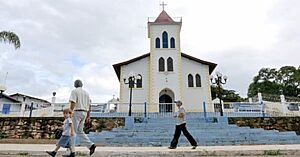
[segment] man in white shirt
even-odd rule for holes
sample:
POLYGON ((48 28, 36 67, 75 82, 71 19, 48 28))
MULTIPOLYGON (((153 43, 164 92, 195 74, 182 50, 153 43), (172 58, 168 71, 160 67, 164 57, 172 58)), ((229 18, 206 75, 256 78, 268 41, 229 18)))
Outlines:
POLYGON ((186 127, 186 116, 184 108, 182 106, 182 102, 180 101, 175 101, 177 108, 178 106, 178 111, 176 116, 174 117, 178 118, 176 120, 176 127, 173 139, 170 145, 169 149, 176 149, 178 142, 178 140, 181 134, 182 131, 183 133, 186 137, 192 146, 193 146, 192 149, 196 149, 197 145, 197 143, 190 133, 188 131, 186 127))
MULTIPOLYGON (((89 119, 90 105, 90 100, 89 95, 86 91, 82 89, 83 84, 81 80, 76 80, 74 83, 74 87, 77 89, 72 90, 71 95, 69 100, 70 102, 70 108, 73 112, 73 118, 72 118, 74 126, 74 130, 76 134, 76 141, 77 141, 79 145, 87 146, 88 147, 90 151, 90 155, 92 155, 95 151, 96 146, 95 145, 87 136, 84 132, 83 130, 86 119, 90 120, 89 119)), ((72 142, 72 150, 75 150, 75 142, 72 142)))

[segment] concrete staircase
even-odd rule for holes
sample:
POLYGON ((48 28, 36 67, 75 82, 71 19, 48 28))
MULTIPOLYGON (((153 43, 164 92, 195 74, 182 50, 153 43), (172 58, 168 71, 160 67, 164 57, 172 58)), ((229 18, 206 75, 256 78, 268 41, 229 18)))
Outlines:
MULTIPOLYGON (((239 127, 235 125, 230 125, 226 123, 218 123, 216 118, 210 118, 206 119, 193 116, 187 118, 187 126, 189 131, 198 143, 198 145, 205 145, 209 146, 216 145, 232 145, 275 144, 300 144, 300 136, 297 136, 295 132, 281 132, 274 130, 252 129, 248 127, 239 127)), ((148 118, 146 122, 139 123, 135 123, 133 127, 129 128, 116 128, 111 131, 104 131, 100 133, 90 132, 89 137, 96 143, 101 143, 107 146, 169 146, 175 130, 175 119, 170 117, 166 118, 157 117, 159 118, 148 118)), ((178 146, 191 146, 183 134, 182 133, 178 146)))

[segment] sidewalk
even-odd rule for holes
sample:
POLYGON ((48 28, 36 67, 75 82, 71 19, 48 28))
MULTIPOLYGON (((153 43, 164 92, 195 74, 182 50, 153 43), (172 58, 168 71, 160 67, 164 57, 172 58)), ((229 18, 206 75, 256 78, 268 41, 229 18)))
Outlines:
MULTIPOLYGON (((199 156, 257 156, 278 156, 293 157, 300 156, 300 145, 249 145, 245 146, 200 146, 193 150, 189 147, 179 147, 174 150, 167 149, 166 147, 97 147, 95 154, 92 156, 107 157, 105 156, 115 157, 119 157, 124 156, 128 157, 155 156, 159 157, 164 156, 178 156, 182 157, 199 156)), ((25 156, 27 157, 32 156, 38 157, 39 156, 48 156, 45 152, 47 150, 53 150, 56 145, 42 144, 0 144, 0 157, 25 156)), ((76 147, 77 156, 88 156, 88 149, 84 147, 76 147)), ((65 154, 65 149, 61 149, 58 156, 65 154)))

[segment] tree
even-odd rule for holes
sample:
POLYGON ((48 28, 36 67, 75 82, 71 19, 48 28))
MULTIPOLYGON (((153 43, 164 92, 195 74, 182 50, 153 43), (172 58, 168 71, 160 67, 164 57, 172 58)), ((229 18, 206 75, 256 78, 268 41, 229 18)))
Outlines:
POLYGON ((21 44, 19 37, 14 33, 13 32, 5 31, 1 31, 0 34, 0 42, 4 42, 5 43, 7 42, 14 45, 15 49, 16 49, 20 48, 21 44))
POLYGON ((262 68, 258 73, 258 75, 253 78, 253 82, 249 85, 248 92, 248 97, 252 97, 257 94, 259 90, 263 93, 268 94, 272 94, 277 95, 281 94, 281 90, 282 91, 284 95, 289 96, 295 97, 299 96, 300 92, 300 67, 297 68, 292 66, 284 66, 278 69, 262 68))
MULTIPOLYGON (((237 91, 224 89, 221 87, 222 100, 225 102, 239 102, 243 100, 239 95, 240 94, 236 94, 236 92, 237 91)), ((218 87, 214 85, 211 86, 211 91, 212 99, 213 99, 217 98, 219 93, 218 94, 219 90, 218 92, 218 87)))

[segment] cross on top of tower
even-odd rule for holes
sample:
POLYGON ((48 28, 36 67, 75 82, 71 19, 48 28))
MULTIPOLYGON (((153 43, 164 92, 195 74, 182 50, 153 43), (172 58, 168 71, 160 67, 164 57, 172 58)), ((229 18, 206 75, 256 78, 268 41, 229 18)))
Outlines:
POLYGON ((168 4, 166 4, 163 2, 159 5, 162 6, 162 10, 164 10, 164 7, 168 4))

